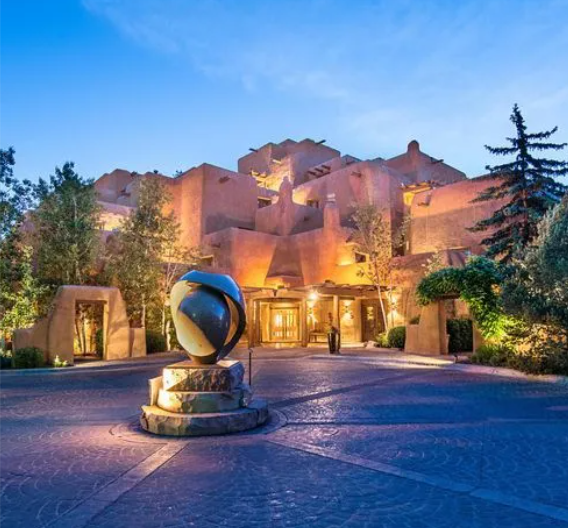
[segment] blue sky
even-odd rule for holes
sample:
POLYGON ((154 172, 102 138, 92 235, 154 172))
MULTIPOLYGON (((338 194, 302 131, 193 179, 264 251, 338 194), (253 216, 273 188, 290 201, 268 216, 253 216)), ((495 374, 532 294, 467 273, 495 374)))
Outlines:
POLYGON ((1 147, 14 146, 17 152, 17 174, 22 177, 46 176, 66 160, 74 160, 80 173, 91 178, 118 167, 140 172, 157 169, 169 174, 207 161, 235 170, 238 157, 267 142, 310 137, 359 157, 393 156, 404 150, 409 140, 418 139, 423 150, 475 176, 484 172, 484 166, 492 161, 482 144, 499 144, 512 132, 508 118, 513 103, 518 102, 532 131, 559 125, 557 139, 568 142, 568 0, 382 0, 2 0, 1 69, 1 147))

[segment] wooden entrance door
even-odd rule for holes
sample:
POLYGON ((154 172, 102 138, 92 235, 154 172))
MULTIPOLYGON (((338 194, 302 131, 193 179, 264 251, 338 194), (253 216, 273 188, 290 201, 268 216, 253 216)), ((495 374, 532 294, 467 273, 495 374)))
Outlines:
POLYGON ((293 307, 291 308, 274 306, 275 307, 271 307, 271 341, 282 342, 290 342, 299 341, 299 307, 293 307))
POLYGON ((372 299, 366 299, 361 301, 361 305, 362 335, 363 341, 372 341, 376 339, 376 336, 384 331, 384 326, 379 301, 372 299))

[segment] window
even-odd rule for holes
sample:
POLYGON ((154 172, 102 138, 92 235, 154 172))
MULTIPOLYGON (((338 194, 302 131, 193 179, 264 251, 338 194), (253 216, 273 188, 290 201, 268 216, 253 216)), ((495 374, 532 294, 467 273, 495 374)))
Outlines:
POLYGON ((307 199, 307 204, 309 207, 318 208, 319 208, 319 200, 313 199, 309 199, 308 201, 307 199))
POLYGON ((201 265, 207 267, 209 267, 213 265, 213 255, 208 255, 210 256, 205 256, 201 257, 201 265))
POLYGON ((368 262, 367 261, 367 255, 362 253, 356 252, 355 253, 355 262, 359 264, 368 262))
POLYGON ((257 201, 259 210, 261 208, 263 208, 269 206, 273 203, 272 202, 270 198, 260 197, 258 197, 258 201, 257 201))

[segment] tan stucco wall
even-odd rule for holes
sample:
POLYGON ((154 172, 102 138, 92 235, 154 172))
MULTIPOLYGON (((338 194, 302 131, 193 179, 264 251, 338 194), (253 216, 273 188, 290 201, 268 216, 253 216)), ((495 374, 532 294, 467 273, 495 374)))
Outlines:
POLYGON ((469 248, 474 252, 479 252, 481 240, 487 236, 487 232, 471 232, 467 230, 479 221, 490 216, 502 204, 498 201, 475 203, 470 203, 482 191, 492 184, 494 180, 483 178, 479 178, 456 183, 415 195, 411 205, 410 250, 414 254, 437 251, 452 248, 469 248))
POLYGON ((69 286, 61 286, 57 292, 47 317, 38 321, 32 328, 16 331, 14 340, 16 349, 26 346, 37 346, 45 351, 47 361, 52 362, 56 355, 61 359, 73 364, 73 357, 75 328, 74 323, 77 302, 104 302, 105 349, 103 359, 111 360, 146 355, 145 335, 143 329, 131 329, 127 317, 125 304, 118 288, 108 287, 69 286))

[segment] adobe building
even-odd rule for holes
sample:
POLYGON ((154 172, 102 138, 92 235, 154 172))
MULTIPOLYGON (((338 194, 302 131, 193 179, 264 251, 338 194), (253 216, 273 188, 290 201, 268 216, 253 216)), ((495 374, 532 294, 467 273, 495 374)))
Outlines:
MULTIPOLYGON (((324 341, 329 317, 340 328, 343 344, 371 341, 382 329, 382 319, 376 289, 359 273, 367 257, 356 253, 352 238, 353 227, 352 214, 357 204, 374 204, 391 224, 393 236, 406 216, 408 228, 404 244, 392 261, 394 294, 389 301, 385 299, 387 315, 394 324, 404 324, 419 313, 413 292, 424 271, 424 265, 435 252, 449 265, 461 265, 469 254, 479 253, 481 236, 466 229, 493 212, 498 204, 470 202, 492 182, 486 177, 468 179, 464 173, 421 151, 417 141, 411 141, 404 153, 393 158, 362 160, 310 139, 298 142, 288 139, 280 143, 269 143, 240 158, 237 172, 204 163, 173 178, 154 173, 137 174, 118 169, 104 175, 95 183, 104 211, 104 230, 111 232, 118 227, 121 219, 136 207, 139 184, 145 178, 159 178, 169 188, 172 198, 171 206, 181 227, 181 241, 188 247, 200 246, 208 250, 203 269, 230 274, 241 286, 246 296, 248 316, 247 340, 250 346, 303 346, 324 341)), ((456 310, 466 309, 458 304, 456 310)))

